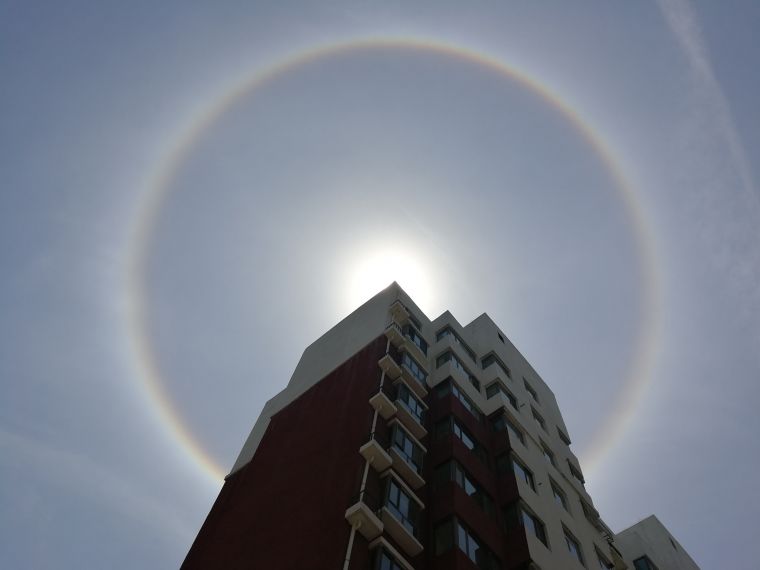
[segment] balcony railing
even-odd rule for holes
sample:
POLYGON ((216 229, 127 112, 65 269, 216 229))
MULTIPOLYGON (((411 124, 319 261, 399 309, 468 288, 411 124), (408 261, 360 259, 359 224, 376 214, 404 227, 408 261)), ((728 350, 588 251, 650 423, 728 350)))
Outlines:
POLYGON ((370 436, 370 438, 359 450, 360 454, 365 458, 376 471, 380 472, 384 471, 393 464, 393 459, 387 451, 389 444, 387 440, 377 432, 373 432, 370 436))
POLYGON ((380 509, 380 502, 374 497, 370 495, 365 491, 352 499, 350 507, 346 510, 345 515, 346 519, 352 527, 357 529, 367 540, 373 540, 382 534, 384 528, 384 524, 377 514, 380 509))

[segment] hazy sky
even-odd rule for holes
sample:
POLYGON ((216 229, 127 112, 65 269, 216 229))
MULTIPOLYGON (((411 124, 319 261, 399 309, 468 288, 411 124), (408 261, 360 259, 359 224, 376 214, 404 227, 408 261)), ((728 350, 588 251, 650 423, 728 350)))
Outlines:
POLYGON ((464 324, 487 311, 555 391, 597 508, 615 531, 655 512, 703 568, 755 569, 758 558, 760 431, 760 173, 759 5, 755 2, 470 2, 375 0, 304 2, 32 2, 0 2, 0 564, 4 568, 178 568, 220 488, 218 473, 229 469, 265 401, 284 387, 303 349, 370 295, 396 278, 432 319, 448 308, 464 324))

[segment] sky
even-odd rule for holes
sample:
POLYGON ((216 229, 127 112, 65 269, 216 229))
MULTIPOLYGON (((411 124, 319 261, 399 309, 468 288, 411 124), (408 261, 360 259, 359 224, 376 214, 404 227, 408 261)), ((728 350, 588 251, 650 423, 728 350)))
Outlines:
POLYGON ((759 4, 752 2, 490 2, 331 0, 319 2, 38 2, 0 1, 0 565, 4 568, 178 568, 264 403, 285 386, 304 348, 374 293, 396 279, 432 320, 448 308, 463 325, 487 311, 555 392, 598 511, 616 532, 654 512, 703 568, 757 568, 760 497, 755 481, 760 459, 760 174, 759 4))

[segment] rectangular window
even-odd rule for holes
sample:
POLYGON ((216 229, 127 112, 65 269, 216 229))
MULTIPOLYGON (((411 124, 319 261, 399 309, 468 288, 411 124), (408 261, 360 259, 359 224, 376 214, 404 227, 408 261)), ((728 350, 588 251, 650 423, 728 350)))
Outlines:
POLYGON ((476 360, 475 354, 469 347, 454 330, 447 326, 443 329, 438 332, 436 336, 436 340, 439 341, 449 336, 455 340, 464 350, 468 355, 472 361, 476 360))
POLYGON ((657 566, 646 556, 644 556, 634 560, 634 566, 635 570, 659 570, 657 566))
POLYGON ((421 473, 423 461, 424 453, 422 449, 412 438, 397 422, 393 427, 392 441, 394 447, 406 461, 417 473, 421 473))
POLYGON ((600 551, 596 548, 596 554, 599 566, 600 569, 604 570, 608 570, 614 567, 600 551))
POLYGON ((541 446, 542 452, 544 457, 551 465, 556 467, 555 457, 553 452, 549 448, 545 442, 541 441, 541 446))
POLYGON ((441 438, 448 434, 453 433, 454 436, 461 440, 464 445, 478 457, 484 465, 489 466, 488 455, 485 449, 452 415, 436 423, 435 429, 436 437, 441 438))
POLYGON ((509 378, 511 378, 511 371, 501 359, 492 352, 482 359, 481 364, 483 369, 487 369, 489 367, 494 364, 509 378))
POLYGON ((522 503, 518 502, 506 508, 503 513, 507 532, 517 527, 523 527, 541 541, 544 545, 548 547, 548 540, 544 523, 536 516, 522 503))
POLYGON ((405 384, 400 382, 398 385, 397 394, 397 401, 401 403, 417 420, 420 424, 424 424, 424 419, 425 409, 423 405, 420 401, 405 384))
POLYGON ((567 497, 565 493, 559 486, 559 485, 552 480, 550 480, 552 490, 554 499, 557 504, 561 506, 564 510, 569 512, 567 501, 567 497))
POLYGON ((450 378, 445 381, 437 385, 435 389, 437 397, 441 398, 451 394, 460 401, 460 402, 479 422, 482 421, 482 415, 480 411, 464 392, 459 388, 453 379, 450 378))
POLYGON ((523 380, 524 386, 526 390, 530 394, 534 401, 539 402, 539 399, 536 392, 533 388, 527 381, 524 377, 523 380))
POLYGON ((499 570, 501 566, 499 561, 493 553, 465 526, 457 518, 451 518, 437 525, 434 530, 435 542, 435 554, 439 555, 451 549, 455 545, 481 570, 499 570))
POLYGON ((573 478, 583 486, 585 486, 585 481, 582 474, 578 468, 576 468, 568 459, 568 464, 569 470, 573 478))
POLYGON ((518 409, 518 404, 517 400, 513 394, 505 387, 499 382, 493 382, 486 387, 486 395, 489 399, 494 396, 500 393, 504 395, 508 400, 510 404, 513 408, 518 409))
POLYGON ((402 357, 402 365, 406 367, 414 378, 424 385, 427 377, 427 373, 425 371, 407 352, 403 352, 402 357))
POLYGON ((421 335, 418 330, 411 325, 404 325, 402 333, 408 338, 421 350, 423 354, 427 355, 428 345, 424 338, 421 335))
POLYGON ((544 418, 538 413, 535 409, 531 408, 533 417, 540 427, 545 431, 546 431, 546 426, 544 418))
POLYGON ((571 442, 568 436, 563 432, 558 427, 557 430, 559 438, 566 446, 570 446, 571 442))
POLYGON ((585 565, 584 559, 580 545, 577 539, 565 528, 564 533, 566 544, 570 553, 581 565, 585 565))
POLYGON ((477 380, 454 353, 449 350, 440 355, 436 360, 436 367, 438 368, 449 362, 452 367, 462 372, 479 391, 479 384, 477 380))
POLYGON ((413 499, 410 496, 393 477, 389 477, 387 486, 386 507, 412 535, 417 536, 417 529, 420 511, 420 505, 413 499))
POLYGON ((535 490, 535 482, 533 474, 523 463, 514 456, 511 456, 511 463, 512 469, 514 473, 517 478, 521 479, 527 483, 534 492, 535 490))
POLYGON ((436 468, 434 475, 434 484, 439 485, 445 482, 454 482, 469 496, 477 503, 480 508, 490 516, 495 518, 495 508, 493 499, 484 490, 467 472, 457 460, 451 460, 436 468))
POLYGON ((380 548, 376 550, 376 560, 373 569, 376 570, 403 570, 403 568, 385 548, 380 548))
POLYGON ((525 442, 524 435, 521 429, 518 428, 513 421, 504 414, 502 414, 491 420, 493 431, 498 431, 507 430, 509 434, 510 440, 515 439, 520 441, 525 446, 525 442))

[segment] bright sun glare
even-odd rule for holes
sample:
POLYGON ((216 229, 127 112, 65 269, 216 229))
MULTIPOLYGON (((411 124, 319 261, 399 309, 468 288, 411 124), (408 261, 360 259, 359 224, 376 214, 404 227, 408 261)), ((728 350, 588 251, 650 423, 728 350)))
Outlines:
POLYGON ((359 306, 394 281, 398 282, 401 287, 408 293, 423 310, 429 309, 434 302, 430 272, 425 267, 423 263, 412 254, 402 249, 390 248, 374 251, 355 262, 350 268, 348 298, 351 311, 359 306))

